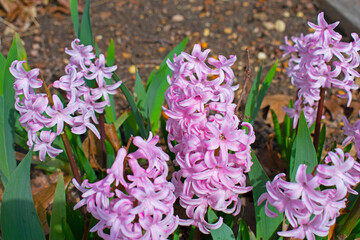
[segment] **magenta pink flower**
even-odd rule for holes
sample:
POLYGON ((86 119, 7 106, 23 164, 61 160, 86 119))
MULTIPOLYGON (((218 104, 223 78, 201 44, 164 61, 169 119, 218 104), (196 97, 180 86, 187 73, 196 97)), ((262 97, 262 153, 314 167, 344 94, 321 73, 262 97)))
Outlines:
POLYGON ((360 182, 360 164, 356 162, 349 154, 344 154, 343 150, 339 149, 335 149, 335 153, 330 151, 324 163, 317 166, 315 175, 310 174, 306 174, 307 165, 303 164, 298 167, 295 182, 288 182, 284 180, 285 174, 278 174, 271 183, 267 182, 266 186, 267 192, 263 193, 258 200, 258 206, 266 199, 265 212, 269 217, 276 217, 277 214, 269 210, 269 204, 274 206, 280 213, 284 212, 286 217, 293 229, 288 231, 278 232, 278 236, 291 237, 301 239, 315 239, 315 235, 320 236, 327 236, 329 232, 330 227, 336 222, 336 218, 340 215, 340 210, 346 206, 346 195, 349 193, 358 194, 350 186, 354 186, 360 182), (325 186, 323 191, 321 187, 321 185, 325 186))
POLYGON ((21 106, 18 102, 19 100, 16 101, 15 106, 16 110, 18 110, 20 114, 20 116, 19 120, 22 125, 32 130, 32 132, 36 132, 40 130, 44 127, 44 125, 48 123, 49 119, 44 116, 43 114, 45 111, 48 105, 48 99, 46 95, 44 94, 32 94, 34 95, 29 95, 29 98, 24 98, 21 102, 21 106))
POLYGON ((188 68, 190 69, 194 69, 198 79, 202 79, 203 74, 208 74, 212 72, 212 71, 205 63, 205 61, 211 49, 207 49, 203 52, 201 52, 201 47, 199 44, 195 44, 191 55, 187 53, 183 52, 181 53, 184 58, 188 61, 188 68))
POLYGON ((39 159, 44 160, 48 148, 49 156, 55 157, 58 151, 51 148, 51 144, 57 135, 60 135, 64 127, 64 123, 68 124, 71 128, 72 133, 79 134, 84 134, 89 128, 100 139, 100 135, 94 123, 98 124, 95 112, 99 113, 103 113, 106 105, 110 105, 109 94, 115 94, 117 88, 121 85, 121 81, 111 85, 106 85, 104 77, 111 78, 112 73, 118 66, 105 67, 105 60, 104 55, 100 55, 93 65, 92 61, 95 57, 92 46, 86 46, 79 44, 80 40, 76 38, 72 43, 72 50, 65 50, 71 56, 70 62, 65 68, 66 74, 49 86, 53 86, 66 92, 66 96, 69 101, 67 104, 61 101, 57 95, 53 95, 53 106, 48 105, 49 102, 47 94, 37 93, 33 90, 41 87, 43 83, 38 79, 39 69, 33 69, 28 72, 24 69, 23 65, 26 61, 14 61, 10 67, 10 71, 13 75, 15 79, 14 87, 15 91, 15 108, 20 114, 19 122, 25 127, 28 133, 28 145, 31 147, 34 143, 38 145, 34 148, 40 150, 41 158, 39 159), (85 79, 90 76, 96 78, 99 87, 90 89, 85 83, 85 79), (56 126, 56 132, 51 134, 46 131, 44 133, 40 132, 46 127, 51 128, 56 126), (98 101, 103 98, 105 101, 98 101))
POLYGON ((359 88, 355 83, 355 77, 360 76, 356 69, 359 65, 360 61, 359 50, 359 40, 357 34, 352 34, 353 41, 349 43, 341 41, 342 36, 334 30, 338 23, 328 24, 324 18, 324 13, 318 14, 318 25, 312 23, 308 23, 310 27, 314 29, 314 33, 312 33, 298 37, 292 37, 293 45, 290 44, 287 38, 285 38, 285 46, 280 47, 285 51, 284 55, 291 54, 287 71, 292 83, 298 90, 297 102, 294 107, 294 111, 287 109, 286 111, 290 118, 294 118, 294 126, 296 126, 297 119, 300 115, 299 106, 306 108, 308 113, 306 119, 309 125, 313 124, 314 117, 311 117, 313 112, 317 111, 317 103, 320 99, 320 88, 330 88, 334 87, 344 90, 347 94, 337 95, 342 98, 348 98, 348 107, 352 99, 352 95, 351 91, 359 88))
POLYGON ((65 48, 65 52, 72 57, 70 59, 70 64, 77 66, 79 66, 83 64, 88 65, 92 62, 90 61, 95 58, 95 54, 91 45, 85 46, 83 44, 79 44, 80 42, 80 40, 79 39, 75 39, 71 44, 72 49, 68 50, 70 49, 65 48))
POLYGON ((213 74, 219 75, 220 80, 222 81, 225 79, 225 75, 227 74, 226 78, 229 79, 229 78, 232 79, 235 77, 231 67, 235 62, 236 61, 236 57, 235 55, 231 55, 228 60, 225 56, 219 55, 217 60, 214 58, 209 58, 208 60, 209 64, 217 68, 213 71, 213 74))
POLYGON ((329 40, 332 39, 339 41, 343 38, 342 37, 341 34, 337 33, 334 29, 339 23, 339 21, 331 24, 329 24, 325 21, 324 16, 324 12, 320 12, 317 18, 318 22, 318 25, 314 24, 315 23, 308 22, 308 25, 315 30, 314 35, 314 39, 318 40, 318 39, 327 46, 329 45, 329 40))
POLYGON ((344 127, 343 130, 345 135, 347 135, 347 136, 343 142, 342 145, 345 146, 351 142, 353 142, 354 143, 357 154, 357 157, 360 158, 360 120, 357 120, 352 126, 349 122, 344 116, 343 118, 344 127))
POLYGON ((41 131, 40 135, 40 139, 38 138, 35 139, 34 150, 35 151, 39 151, 39 159, 44 162, 46 153, 52 158, 54 158, 64 150, 58 149, 57 149, 51 146, 52 143, 55 139, 57 135, 54 133, 50 131, 41 131))
POLYGON ((24 94, 25 98, 29 98, 29 94, 34 94, 33 88, 40 88, 42 85, 42 81, 38 79, 39 72, 40 70, 36 68, 37 69, 33 69, 28 72, 23 68, 23 64, 27 62, 25 61, 20 61, 17 60, 13 61, 10 68, 9 67, 10 73, 15 77, 14 88, 17 96, 18 95, 24 94))
POLYGON ((117 66, 106 67, 105 64, 105 58, 103 54, 100 54, 98 59, 95 60, 95 64, 91 64, 89 68, 89 70, 91 73, 87 75, 85 75, 86 78, 90 80, 95 78, 99 88, 103 86, 106 85, 105 77, 106 78, 110 79, 112 75, 112 74, 117 68, 117 66))
POLYGON ((48 122, 46 126, 49 127, 57 126, 57 130, 55 134, 60 135, 63 130, 64 124, 64 122, 69 123, 67 124, 72 125, 74 124, 73 117, 70 115, 73 114, 78 108, 78 107, 75 103, 68 106, 64 108, 62 103, 57 95, 53 95, 53 101, 54 105, 52 107, 48 106, 45 111, 49 116, 51 118, 49 122, 48 122))
POLYGON ((148 139, 144 140, 139 137, 134 137, 133 144, 139 148, 135 152, 128 154, 125 148, 119 150, 112 168, 107 170, 108 175, 105 178, 94 183, 88 183, 86 179, 80 186, 74 179, 73 181, 75 185, 82 193, 82 200, 74 207, 77 208, 86 205, 88 211, 99 221, 90 231, 95 232, 104 239, 165 239, 174 232, 178 225, 179 221, 178 217, 174 215, 174 210, 173 205, 175 201, 174 185, 166 180, 168 173, 166 161, 170 158, 156 145, 158 141, 158 136, 153 137, 151 133, 148 139), (128 163, 131 173, 126 173, 124 168, 128 163), (147 166, 139 164, 139 161, 148 161, 147 166))
POLYGON ((170 148, 176 155, 175 163, 180 166, 180 170, 174 173, 172 180, 175 187, 175 195, 179 198, 181 206, 185 208, 188 219, 180 219, 180 225, 193 225, 199 228, 204 234, 209 234, 211 229, 218 229, 222 223, 222 217, 217 223, 211 224, 205 220, 205 215, 209 206, 214 210, 236 215, 241 211, 241 200, 239 195, 250 191, 252 187, 247 187, 244 173, 250 171, 251 163, 250 144, 255 141, 254 133, 250 124, 242 124, 249 132, 239 129, 239 120, 235 114, 234 93, 238 86, 233 86, 234 75, 231 69, 236 57, 231 55, 229 60, 223 56, 219 56, 219 60, 209 59, 208 61, 215 69, 210 68, 205 62, 210 50, 201 51, 200 45, 195 45, 191 55, 186 53, 174 57, 174 62, 166 61, 173 72, 172 78, 167 78, 170 85, 165 94, 169 109, 163 108, 168 117, 166 128, 169 133, 168 138, 168 144, 170 148), (214 80, 209 79, 211 74, 219 74, 218 78, 214 80), (172 141, 176 141, 176 145, 172 145, 172 141))
POLYGON ((114 84, 110 85, 107 85, 105 84, 100 87, 100 86, 97 88, 92 88, 91 91, 92 96, 91 96, 94 102, 97 100, 101 99, 103 96, 105 104, 110 107, 110 103, 109 94, 113 95, 116 94, 117 90, 122 83, 123 82, 119 81, 114 84))

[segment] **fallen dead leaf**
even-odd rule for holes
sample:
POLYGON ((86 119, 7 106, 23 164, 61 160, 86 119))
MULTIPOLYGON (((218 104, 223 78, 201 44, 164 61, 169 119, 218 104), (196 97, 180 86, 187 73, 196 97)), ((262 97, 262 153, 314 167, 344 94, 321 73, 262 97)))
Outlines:
MULTIPOLYGON (((281 94, 277 94, 273 95, 269 95, 265 96, 260 108, 261 109, 262 109, 269 106, 276 114, 280 123, 282 123, 284 119, 285 115, 285 113, 282 109, 282 107, 287 106, 288 106, 290 100, 293 99, 291 96, 289 96, 281 94)), ((267 113, 265 122, 273 127, 273 123, 270 109, 267 113)))
MULTIPOLYGON (((39 217, 40 222, 42 226, 44 233, 47 234, 49 233, 49 226, 47 222, 46 211, 53 202, 56 186, 57 183, 57 178, 59 174, 59 172, 58 172, 51 174, 55 176, 49 177, 56 179, 56 181, 54 181, 49 185, 48 185, 35 193, 33 191, 33 197, 35 208, 39 217)), ((65 189, 66 189, 71 180, 71 175, 70 177, 69 175, 64 177, 64 179, 65 189)))
POLYGON ((120 141, 117 134, 114 124, 105 124, 105 130, 106 138, 110 143, 116 152, 120 149, 121 145, 120 141))
POLYGON ((82 146, 84 150, 85 155, 89 161, 92 168, 97 170, 100 169, 102 170, 101 166, 98 161, 98 159, 101 159, 101 149, 100 142, 96 137, 90 130, 88 133, 88 137, 86 137, 82 144, 82 146))

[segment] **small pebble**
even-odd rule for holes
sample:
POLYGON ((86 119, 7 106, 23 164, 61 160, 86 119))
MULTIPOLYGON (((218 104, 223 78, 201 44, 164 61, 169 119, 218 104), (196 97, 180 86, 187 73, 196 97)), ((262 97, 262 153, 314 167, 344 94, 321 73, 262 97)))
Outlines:
POLYGON ((34 43, 32 46, 33 49, 36 50, 40 49, 40 45, 38 43, 34 43))
POLYGON ((178 14, 177 14, 173 16, 172 19, 172 20, 176 22, 180 22, 184 20, 184 17, 182 15, 178 14))
POLYGON ((264 52, 260 52, 257 54, 257 58, 260 60, 264 60, 268 57, 267 56, 264 52))
POLYGON ((133 56, 131 54, 126 52, 122 52, 122 57, 125 59, 129 59, 133 56))
POLYGON ((31 50, 30 53, 30 55, 34 57, 40 54, 39 53, 37 50, 31 50))
POLYGON ((160 53, 164 52, 165 50, 166 52, 166 47, 159 47, 157 51, 160 53))
POLYGON ((224 33, 227 34, 231 34, 232 33, 232 29, 228 27, 224 29, 224 33))
POLYGON ((208 37, 210 34, 210 30, 207 28, 205 28, 203 32, 203 36, 206 37, 208 37))
POLYGON ((268 30, 271 30, 275 28, 275 25, 271 22, 263 22, 263 26, 268 30))
POLYGON ((260 12, 262 13, 255 13, 254 16, 255 19, 258 19, 262 21, 266 21, 268 18, 267 14, 264 12, 260 12))
POLYGON ((95 41, 98 42, 103 39, 103 36, 102 35, 98 35, 96 36, 95 37, 95 41))
POLYGON ((281 20, 277 20, 275 23, 275 27, 276 31, 280 32, 281 33, 285 31, 286 26, 285 22, 281 20))
POLYGON ((135 65, 131 65, 128 69, 128 70, 130 74, 135 74, 136 70, 136 69, 135 65))
POLYGON ((304 17, 304 13, 302 12, 298 12, 297 15, 298 18, 303 18, 304 17))
POLYGON ((290 13, 286 11, 283 13, 283 16, 287 18, 290 17, 290 13))

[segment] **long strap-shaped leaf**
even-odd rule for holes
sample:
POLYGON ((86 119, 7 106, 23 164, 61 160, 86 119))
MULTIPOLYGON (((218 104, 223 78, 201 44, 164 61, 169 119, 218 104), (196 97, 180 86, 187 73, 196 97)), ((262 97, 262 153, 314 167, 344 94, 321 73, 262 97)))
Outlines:
POLYGON ((294 181, 299 164, 307 164, 307 173, 311 173, 316 166, 318 162, 317 161, 317 157, 315 149, 313 145, 309 130, 306 121, 303 111, 300 116, 299 121, 298 130, 295 143, 296 144, 292 151, 296 151, 295 154, 292 152, 290 162, 290 169, 289 167, 291 181, 294 181))
POLYGON ((62 221, 66 219, 66 207, 65 188, 64 179, 62 173, 60 173, 58 179, 55 192, 53 203, 50 227, 49 239, 52 240, 58 240, 63 239, 65 238, 65 234, 63 229, 63 225, 62 221))
POLYGON ((14 106, 15 100, 15 91, 13 87, 14 82, 14 78, 10 72, 9 68, 14 60, 18 59, 17 50, 16 39, 14 38, 6 61, 4 61, 4 57, 0 55, 0 63, 4 69, 0 71, 1 72, 0 79, 0 169, 4 185, 6 185, 6 181, 14 170, 16 166, 15 154, 14 147, 14 129, 16 118, 14 106))
POLYGON ((276 231, 283 219, 283 214, 279 214, 279 216, 275 218, 271 218, 266 215, 264 210, 265 206, 265 203, 262 203, 259 207, 257 204, 258 200, 262 193, 266 192, 266 183, 269 179, 258 160, 255 154, 251 151, 252 160, 253 164, 249 173, 250 182, 253 188, 252 192, 254 201, 255 212, 256 218, 256 235, 257 239, 266 239, 270 240, 274 239, 278 239, 278 236, 276 235, 276 231))
POLYGON ((71 15, 74 27, 75 33, 78 39, 80 37, 80 33, 79 20, 78 8, 78 4, 77 0, 70 0, 70 5, 71 15))
MULTIPOLYGON (((123 82, 120 86, 120 88, 125 96, 130 106, 133 113, 134 113, 135 119, 137 123, 139 128, 140 134, 143 138, 147 139, 148 135, 148 133, 146 133, 144 124, 142 116, 138 109, 136 104, 130 92, 123 82)), ((114 72, 113 77, 115 80, 116 81, 120 81, 120 79, 114 72)))
POLYGON ((21 162, 12 174, 6 187, 4 192, 1 209, 1 229, 4 240, 18 240, 22 239, 31 240, 45 240, 45 238, 39 219, 36 212, 31 192, 30 177, 30 169, 32 154, 32 149, 21 162))
POLYGON ((275 74, 278 61, 277 60, 265 77, 260 90, 258 94, 257 99, 255 104, 254 109, 251 116, 250 123, 253 124, 258 113, 260 109, 261 104, 264 98, 268 88, 270 85, 275 74))

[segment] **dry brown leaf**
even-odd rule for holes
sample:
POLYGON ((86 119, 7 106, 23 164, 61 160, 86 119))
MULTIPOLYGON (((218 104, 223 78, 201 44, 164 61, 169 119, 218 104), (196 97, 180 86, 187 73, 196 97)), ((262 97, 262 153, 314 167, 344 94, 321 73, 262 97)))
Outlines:
POLYGON ((0 0, 0 4, 6 13, 6 19, 8 27, 14 28, 14 30, 23 32, 27 30, 33 22, 37 26, 39 25, 36 20, 37 14, 37 6, 47 4, 47 1, 43 0, 16 0, 12 1, 6 0, 0 0))
POLYGON ((120 141, 117 134, 114 124, 105 124, 105 132, 106 138, 110 143, 116 152, 120 149, 121 145, 120 141))
MULTIPOLYGON (((40 221, 40 222, 45 233, 46 235, 49 231, 49 227, 47 223, 46 213, 46 209, 52 204, 55 192, 57 182, 55 181, 49 185, 40 190, 35 193, 33 191, 33 197, 35 208, 39 217, 40 221)), ((65 176, 64 179, 65 189, 70 182, 72 176, 65 176)), ((58 172, 51 174, 59 176, 59 172, 58 172)))
POLYGON ((88 133, 88 138, 87 136, 82 144, 82 146, 84 150, 85 155, 89 161, 92 168, 97 169, 102 169, 97 159, 101 159, 101 151, 100 142, 96 137, 90 130, 88 133))
POLYGON ((330 115, 330 119, 333 120, 335 120, 337 122, 341 122, 342 120, 342 116, 344 116, 344 108, 341 106, 345 106, 347 102, 347 99, 342 99, 334 95, 332 95, 330 99, 324 101, 324 106, 330 115))
POLYGON ((14 11, 17 7, 18 3, 17 3, 18 1, 1 0, 0 0, 0 4, 1 6, 6 12, 7 13, 14 11))
MULTIPOLYGON (((282 107, 287 106, 288 106, 289 102, 293 98, 287 95, 279 94, 274 94, 276 95, 271 95, 265 96, 260 108, 261 109, 270 106, 270 110, 271 108, 276 114, 280 123, 282 123, 284 119, 285 115, 285 113, 282 109, 282 107)), ((270 111, 268 111, 266 118, 266 123, 271 125, 272 127, 273 125, 272 117, 270 111)))

